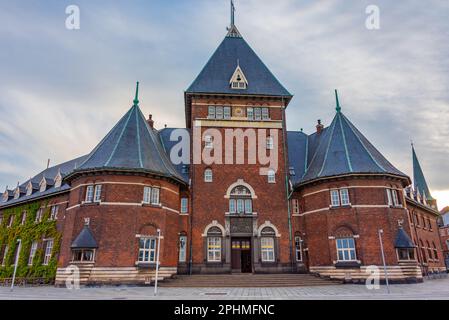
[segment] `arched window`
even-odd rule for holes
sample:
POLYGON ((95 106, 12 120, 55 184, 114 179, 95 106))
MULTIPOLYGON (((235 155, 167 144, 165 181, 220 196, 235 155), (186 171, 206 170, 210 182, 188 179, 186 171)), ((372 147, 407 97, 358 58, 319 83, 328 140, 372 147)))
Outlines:
POLYGON ((252 202, 251 193, 249 189, 244 186, 237 186, 231 190, 229 204, 229 213, 235 213, 242 214, 240 213, 250 214, 253 212, 252 207, 252 202))
POLYGON ((204 175, 204 181, 207 182, 212 182, 213 180, 213 176, 212 169, 208 168, 206 170, 205 168, 204 175))
POLYGON ((221 262, 222 240, 222 234, 221 229, 215 226, 210 228, 209 228, 207 232, 207 261, 210 262, 221 262))
POLYGON ((187 244, 187 236, 185 232, 182 232, 179 237, 179 262, 186 262, 187 244))
POLYGON ((275 236, 276 234, 273 228, 269 227, 264 227, 261 231, 261 258, 262 262, 274 262, 275 260, 275 252, 274 248, 275 240, 275 236))

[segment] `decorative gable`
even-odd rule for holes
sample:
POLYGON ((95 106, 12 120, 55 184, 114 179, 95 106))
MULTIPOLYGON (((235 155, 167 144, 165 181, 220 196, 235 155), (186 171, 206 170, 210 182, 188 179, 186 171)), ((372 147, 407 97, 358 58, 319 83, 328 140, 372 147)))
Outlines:
POLYGON ((58 170, 58 172, 54 179, 55 182, 54 187, 57 188, 61 187, 62 183, 62 176, 60 170, 58 170))
POLYGON ((28 196, 32 195, 33 191, 33 186, 31 181, 31 179, 27 185, 26 190, 26 195, 28 196))
POLYGON ((47 187, 47 182, 44 176, 43 176, 40 182, 39 187, 39 191, 42 192, 46 191, 47 187))
POLYGON ((241 68, 238 64, 230 80, 230 83, 231 89, 247 89, 248 83, 248 82, 241 68))

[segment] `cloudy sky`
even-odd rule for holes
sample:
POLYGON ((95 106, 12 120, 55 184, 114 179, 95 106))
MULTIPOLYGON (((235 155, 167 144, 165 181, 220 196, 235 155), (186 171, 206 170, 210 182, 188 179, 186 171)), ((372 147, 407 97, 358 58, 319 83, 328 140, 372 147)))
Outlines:
MULTIPOLYGON (((153 113, 156 127, 184 127, 183 92, 193 80, 226 34, 225 28, 229 23, 229 0, 121 1, 78 0, 28 1, 0 0, 0 189, 22 182, 44 169, 48 158, 55 164, 88 153, 130 107, 136 80, 141 81, 140 105, 144 113, 153 113), (65 28, 66 6, 77 4, 81 12, 80 30, 69 30, 65 28)), ((412 174, 410 140, 413 140, 431 191, 439 200, 439 207, 449 205, 449 40, 449 0, 363 1, 236 0, 236 24, 247 41, 294 97, 287 110, 288 129, 312 132, 318 118, 328 125, 334 116, 334 87, 339 90, 343 111, 385 156, 405 173, 412 174), (380 30, 370 30, 365 27, 366 7, 372 3, 380 8, 380 30)))

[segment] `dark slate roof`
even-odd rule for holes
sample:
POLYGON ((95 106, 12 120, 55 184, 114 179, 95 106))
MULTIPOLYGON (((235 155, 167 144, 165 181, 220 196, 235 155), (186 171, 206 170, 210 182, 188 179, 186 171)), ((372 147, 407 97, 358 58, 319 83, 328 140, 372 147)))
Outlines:
POLYGON ((73 173, 105 169, 116 170, 129 170, 154 174, 169 177, 179 181, 185 182, 183 178, 173 166, 164 150, 158 137, 157 131, 150 127, 137 104, 134 104, 112 129, 94 149, 87 158, 73 173))
POLYGON ((197 77, 186 91, 188 93, 222 93, 227 94, 277 96, 291 97, 292 95, 287 91, 256 54, 242 37, 238 35, 231 36, 228 34, 221 43, 197 77), (248 82, 247 89, 230 89, 230 80, 238 64, 241 68, 248 82))
MULTIPOLYGON (((171 149, 176 145, 184 138, 188 138, 188 140, 184 140, 185 143, 187 143, 187 149, 182 149, 178 155, 181 159, 182 155, 183 157, 182 150, 190 150, 190 130, 185 128, 164 128, 158 132, 159 137, 161 141, 163 147, 167 155, 170 157, 171 149), (172 132, 174 135, 173 139, 177 138, 175 141, 171 141, 171 136, 172 132)), ((190 153, 187 157, 187 163, 172 163, 175 168, 179 174, 183 177, 184 181, 189 181, 189 171, 190 153)))
POLYGON ((79 249, 83 248, 89 249, 98 248, 97 242, 96 241, 89 227, 87 225, 83 227, 83 228, 79 234, 76 238, 71 244, 71 248, 75 248, 79 249))
POLYGON ((311 181, 319 178, 336 176, 346 174, 390 174, 400 176, 409 179, 406 175, 394 167, 360 132, 341 112, 337 112, 330 126, 322 131, 320 134, 315 134, 309 137, 308 156, 306 156, 307 162, 307 170, 299 183, 311 181))
POLYGON ((401 226, 398 230, 395 241, 394 246, 395 244, 395 248, 413 248, 416 246, 415 245, 409 236, 401 226))
POLYGON ((287 133, 288 151, 289 167, 293 167, 295 175, 291 177, 292 182, 295 184, 299 182, 304 174, 307 166, 308 139, 308 137, 304 132, 288 131, 287 133))
MULTIPOLYGON (((86 159, 86 156, 83 156, 60 164, 49 168, 39 173, 32 178, 21 184, 21 187, 25 188, 31 180, 33 186, 33 190, 35 185, 39 185, 39 184, 43 177, 53 180, 56 175, 60 172, 63 176, 68 174, 72 172, 76 167, 86 159)), ((70 186, 66 184, 60 185, 62 186, 58 188, 54 188, 53 183, 50 188, 42 192, 38 191, 33 192, 30 196, 24 195, 16 199, 11 199, 6 202, 0 202, 0 208, 36 199, 38 198, 50 196, 52 194, 66 191, 70 190, 70 186)))
POLYGON ((433 200, 433 197, 432 197, 425 178, 419 162, 414 148, 412 145, 413 170, 413 174, 414 186, 415 191, 419 191, 419 192, 421 196, 426 195, 427 200, 433 200))

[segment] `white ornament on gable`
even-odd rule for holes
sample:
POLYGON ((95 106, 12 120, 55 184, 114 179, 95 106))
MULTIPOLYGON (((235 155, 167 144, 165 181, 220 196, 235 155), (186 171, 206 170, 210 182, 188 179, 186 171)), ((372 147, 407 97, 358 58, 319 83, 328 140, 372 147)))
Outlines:
POLYGON ((239 64, 239 62, 237 62, 237 66, 230 80, 230 85, 232 89, 246 89, 248 85, 248 82, 239 64))

